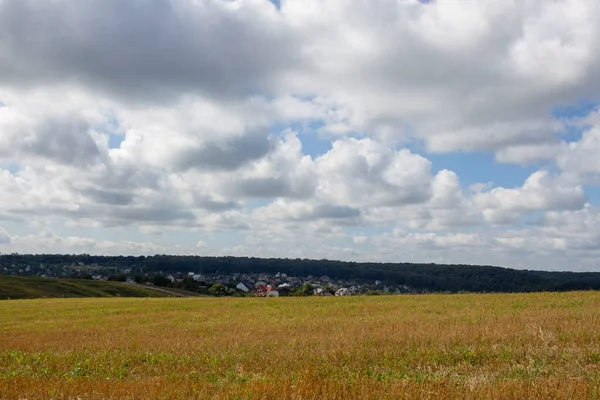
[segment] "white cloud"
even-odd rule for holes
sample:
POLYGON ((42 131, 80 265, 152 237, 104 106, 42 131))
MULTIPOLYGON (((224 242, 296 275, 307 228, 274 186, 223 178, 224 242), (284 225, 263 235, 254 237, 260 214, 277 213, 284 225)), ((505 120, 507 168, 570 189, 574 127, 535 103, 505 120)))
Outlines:
POLYGON ((293 73, 290 80, 295 91, 307 94, 328 93, 331 100, 347 109, 346 129, 403 139, 414 133, 425 139, 432 150, 441 151, 487 149, 498 150, 510 146, 555 141, 560 125, 551 115, 552 107, 575 100, 599 88, 600 76, 594 67, 598 51, 598 3, 592 0, 511 2, 501 2, 493 0, 460 2, 445 0, 425 4, 415 1, 382 1, 367 3, 360 1, 331 1, 323 2, 294 0, 282 3, 282 11, 298 32, 304 34, 307 44, 304 48, 314 61, 312 69, 304 68, 293 73))
POLYGON ((567 146, 565 143, 555 143, 551 144, 535 144, 511 146, 503 148, 496 153, 496 161, 505 163, 524 164, 528 164, 548 160, 553 160, 561 154, 567 146))
POLYGON ((355 244, 359 244, 359 245, 368 243, 369 239, 368 236, 355 236, 354 238, 353 236, 353 241, 355 244))
POLYGON ((4 0, 0 5, 0 57, 3 61, 0 65, 0 84, 8 83, 25 87, 45 82, 80 82, 100 92, 110 92, 129 100, 161 102, 172 96, 179 97, 181 92, 204 93, 213 97, 237 96, 269 88, 282 68, 296 62, 294 40, 278 15, 274 5, 267 1, 222 2, 217 0, 195 1, 160 0, 155 2, 110 0, 83 3, 75 0, 49 1, 41 0, 4 0))
POLYGON ((578 175, 584 180, 591 178, 597 182, 597 178, 600 173, 600 111, 593 111, 590 115, 582 124, 589 124, 589 128, 585 130, 580 140, 572 143, 565 147, 561 153, 557 155, 557 164, 564 170, 570 173, 578 175))
POLYGON ((582 208, 587 201, 582 185, 574 184, 563 177, 554 177, 546 171, 539 171, 532 174, 525 182, 522 187, 513 189, 501 188, 495 188, 489 191, 476 194, 474 200, 476 205, 482 212, 485 219, 492 224, 503 225, 516 223, 522 215, 537 211, 559 209, 576 210, 582 208))
POLYGON ((407 204, 423 202, 430 197, 431 165, 428 160, 405 149, 396 151, 371 139, 342 139, 334 142, 330 151, 319 158, 315 161, 318 178, 317 196, 333 204, 357 207, 372 206, 397 206, 407 204))
MULTIPOLYGON (((530 1, 440 0, 427 3, 415 0, 284 0, 279 11, 269 0, 136 1, 0 0, 0 220, 11 221, 29 234, 0 233, 1 246, 10 250, 149 254, 197 252, 384 260, 476 261, 521 266, 535 261, 522 255, 549 256, 560 250, 592 265, 598 240, 595 206, 588 204, 584 186, 600 184, 600 126, 597 111, 584 118, 554 117, 553 110, 580 100, 595 99, 600 91, 600 4, 595 0, 530 1), (512 187, 489 187, 445 168, 422 150, 439 153, 493 152, 498 163, 543 164, 527 180, 512 187), (206 234, 227 233, 240 238, 217 244, 211 239, 193 246, 158 245, 142 237, 177 230, 206 234), (107 226, 126 230, 133 237, 126 241, 111 241, 107 226), (568 143, 560 136, 573 127, 585 130, 581 139, 568 143), (60 226, 63 237, 38 233, 38 226, 60 226), (93 238, 75 232, 81 225, 94 230, 93 238), (523 225, 525 216, 542 221, 536 226, 523 225), (330 150, 315 149, 313 143, 326 140, 330 150)), ((568 260, 556 256, 551 265, 568 260)))
POLYGON ((58 236, 52 233, 44 232, 38 232, 40 233, 23 236, 13 236, 10 245, 10 251, 18 252, 23 254, 27 254, 33 251, 46 254, 67 253, 81 253, 115 255, 120 255, 124 254, 133 255, 149 255, 170 253, 171 254, 195 254, 194 249, 183 246, 172 246, 166 247, 150 242, 119 241, 103 240, 99 240, 88 237, 70 236, 58 236))

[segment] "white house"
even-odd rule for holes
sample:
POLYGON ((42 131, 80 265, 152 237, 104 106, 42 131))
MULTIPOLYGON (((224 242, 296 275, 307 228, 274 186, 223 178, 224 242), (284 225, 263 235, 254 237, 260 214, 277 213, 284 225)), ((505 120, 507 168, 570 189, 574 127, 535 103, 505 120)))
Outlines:
POLYGON ((249 292, 249 288, 242 282, 239 282, 236 286, 237 289, 244 292, 249 292))

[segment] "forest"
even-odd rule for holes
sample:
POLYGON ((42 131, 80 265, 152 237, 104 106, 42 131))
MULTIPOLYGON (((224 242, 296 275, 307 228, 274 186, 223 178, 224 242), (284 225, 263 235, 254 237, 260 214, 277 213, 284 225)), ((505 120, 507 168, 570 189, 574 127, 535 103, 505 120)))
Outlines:
POLYGON ((511 269, 492 266, 397 263, 378 263, 348 262, 325 260, 236 257, 175 256, 167 255, 143 256, 99 256, 86 254, 74 255, 39 254, 35 255, 13 254, 0 254, 0 273, 9 274, 16 269, 31 265, 33 274, 42 265, 48 268, 72 265, 94 265, 100 268, 130 269, 132 273, 155 274, 159 273, 194 272, 205 274, 262 273, 274 274, 280 272, 293 276, 301 277, 326 275, 332 279, 354 280, 360 282, 379 280, 385 283, 397 285, 406 285, 419 291, 440 292, 524 292, 545 291, 600 290, 600 272, 555 272, 511 269))

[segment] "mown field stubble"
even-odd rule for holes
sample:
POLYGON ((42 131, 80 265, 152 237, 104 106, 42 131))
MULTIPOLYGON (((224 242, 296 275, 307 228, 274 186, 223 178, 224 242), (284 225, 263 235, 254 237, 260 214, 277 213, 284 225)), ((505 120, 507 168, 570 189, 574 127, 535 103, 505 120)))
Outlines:
POLYGON ((227 299, 72 299, 0 301, 0 397, 8 399, 100 399, 111 398, 138 399, 333 399, 462 398, 577 399, 600 398, 600 293, 594 292, 486 295, 440 295, 333 298, 227 299))

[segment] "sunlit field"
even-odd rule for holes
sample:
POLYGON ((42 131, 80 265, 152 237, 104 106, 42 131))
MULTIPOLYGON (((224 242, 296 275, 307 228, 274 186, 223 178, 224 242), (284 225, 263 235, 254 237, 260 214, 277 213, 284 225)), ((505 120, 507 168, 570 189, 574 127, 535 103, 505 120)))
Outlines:
POLYGON ((525 399, 600 399, 600 292, 546 294, 387 296, 383 297, 228 299, 84 299, 0 301, 0 398, 7 399, 211 399, 412 399, 473 398, 525 399))

